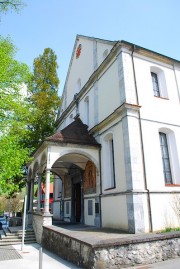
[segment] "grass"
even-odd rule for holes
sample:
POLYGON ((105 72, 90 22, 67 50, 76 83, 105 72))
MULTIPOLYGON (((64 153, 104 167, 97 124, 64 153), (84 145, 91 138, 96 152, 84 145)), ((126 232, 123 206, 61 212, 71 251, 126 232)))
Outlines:
POLYGON ((176 231, 180 231, 180 227, 173 228, 169 227, 166 227, 165 229, 161 231, 161 233, 172 232, 176 231))

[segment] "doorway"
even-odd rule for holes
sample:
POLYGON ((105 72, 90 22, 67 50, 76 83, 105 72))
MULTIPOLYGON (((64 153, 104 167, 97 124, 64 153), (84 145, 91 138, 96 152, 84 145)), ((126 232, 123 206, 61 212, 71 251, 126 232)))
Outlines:
POLYGON ((81 219, 81 185, 80 183, 76 183, 75 185, 74 183, 74 205, 75 209, 74 207, 75 211, 74 209, 75 217, 75 221, 79 223, 81 219))

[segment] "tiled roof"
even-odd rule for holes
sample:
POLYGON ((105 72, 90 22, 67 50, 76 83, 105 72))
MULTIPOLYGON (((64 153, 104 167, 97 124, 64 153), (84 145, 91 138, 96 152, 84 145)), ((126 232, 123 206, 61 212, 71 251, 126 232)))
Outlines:
POLYGON ((83 123, 78 116, 73 122, 66 127, 60 131, 46 138, 45 141, 50 141, 58 143, 69 143, 76 144, 91 145, 95 145, 100 146, 100 145, 95 139, 92 135, 89 134, 87 125, 83 124, 83 123))

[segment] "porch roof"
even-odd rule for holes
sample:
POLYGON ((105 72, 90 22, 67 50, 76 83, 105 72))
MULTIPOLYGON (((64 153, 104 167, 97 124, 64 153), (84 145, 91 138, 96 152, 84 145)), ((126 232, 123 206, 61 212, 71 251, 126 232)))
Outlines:
POLYGON ((49 142, 64 143, 80 144, 85 145, 92 145, 101 147, 100 146, 100 145, 95 139, 92 135, 89 134, 87 125, 83 123, 79 117, 76 117, 74 121, 66 127, 60 131, 46 138, 45 141, 49 142))

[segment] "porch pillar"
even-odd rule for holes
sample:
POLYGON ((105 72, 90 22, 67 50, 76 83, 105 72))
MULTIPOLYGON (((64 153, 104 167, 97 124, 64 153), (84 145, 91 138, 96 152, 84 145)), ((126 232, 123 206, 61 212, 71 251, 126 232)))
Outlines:
POLYGON ((38 174, 38 198, 37 211, 40 211, 41 205, 41 188, 42 174, 38 174))
POLYGON ((84 224, 84 195, 83 180, 83 173, 81 173, 81 218, 80 223, 84 224))
POLYGON ((45 196, 44 209, 44 213, 48 213, 49 215, 49 196, 50 182, 50 169, 47 169, 46 172, 46 181, 45 196))
POLYGON ((30 188, 30 198, 29 211, 32 212, 33 211, 33 207, 34 193, 34 179, 31 179, 30 188))

